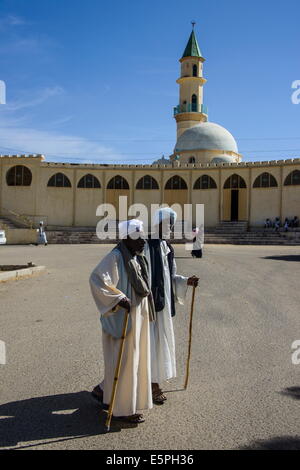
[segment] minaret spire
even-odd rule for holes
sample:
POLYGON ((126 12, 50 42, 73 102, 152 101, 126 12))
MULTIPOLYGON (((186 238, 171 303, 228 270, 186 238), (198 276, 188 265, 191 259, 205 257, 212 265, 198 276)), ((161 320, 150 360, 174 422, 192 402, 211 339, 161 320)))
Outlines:
POLYGON ((187 57, 201 57, 202 59, 202 56, 197 40, 194 29, 196 22, 192 21, 191 23, 193 28, 191 33, 187 44, 183 54, 182 58, 187 57))
POLYGON ((185 49, 183 55, 180 60, 181 66, 181 74, 177 82, 180 88, 179 104, 174 109, 174 114, 177 124, 177 138, 186 130, 202 122, 206 122, 208 119, 207 107, 203 105, 203 86, 206 82, 206 80, 203 76, 203 64, 205 60, 201 53, 197 40, 194 29, 196 22, 192 21, 192 31, 185 49))

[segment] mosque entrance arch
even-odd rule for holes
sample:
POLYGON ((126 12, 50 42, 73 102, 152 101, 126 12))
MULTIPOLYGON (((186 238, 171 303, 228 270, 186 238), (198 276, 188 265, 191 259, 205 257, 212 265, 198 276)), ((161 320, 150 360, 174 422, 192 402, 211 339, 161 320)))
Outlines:
POLYGON ((129 202, 130 190, 129 185, 126 179, 120 175, 116 175, 108 182, 106 192, 106 203, 112 204, 116 210, 116 214, 117 220, 126 220, 127 216, 127 207, 123 214, 120 214, 120 196, 127 196, 127 206, 128 206, 129 202))
POLYGON ((234 174, 229 177, 225 182, 223 190, 223 221, 242 221, 247 220, 247 187, 245 181, 240 175, 234 174))
POLYGON ((168 180, 165 185, 164 192, 164 198, 163 203, 168 204, 170 207, 174 204, 180 204, 183 210, 184 204, 188 204, 188 189, 186 181, 182 177, 175 175, 168 180))
POLYGON ((231 221, 238 221, 239 213, 239 190, 234 189, 236 190, 231 190, 231 221))

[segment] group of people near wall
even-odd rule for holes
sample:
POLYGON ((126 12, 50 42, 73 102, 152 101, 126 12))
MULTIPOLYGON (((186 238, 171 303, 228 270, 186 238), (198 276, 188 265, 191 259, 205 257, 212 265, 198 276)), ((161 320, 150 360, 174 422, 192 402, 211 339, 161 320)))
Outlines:
POLYGON ((282 225, 280 218, 276 217, 274 221, 268 218, 266 219, 264 227, 267 229, 270 228, 274 228, 277 232, 282 226, 286 232, 290 228, 298 228, 299 226, 299 218, 295 215, 293 219, 291 219, 285 218, 284 222, 282 225))
POLYGON ((195 276, 186 277, 177 274, 173 247, 169 244, 170 233, 176 221, 176 214, 171 208, 163 208, 156 211, 154 223, 155 231, 147 238, 143 231, 143 223, 137 219, 121 222, 119 226, 119 243, 102 260, 94 269, 89 279, 91 291, 100 315, 102 330, 102 340, 104 364, 104 377, 100 384, 94 387, 92 394, 106 410, 110 403, 124 324, 124 319, 129 311, 129 321, 125 339, 124 350, 115 398, 113 413, 113 418, 136 424, 144 422, 144 417, 139 411, 153 408, 153 403, 163 405, 167 398, 161 387, 163 382, 176 376, 175 339, 172 319, 175 314, 176 302, 183 305, 188 286, 197 286, 199 278, 195 276))

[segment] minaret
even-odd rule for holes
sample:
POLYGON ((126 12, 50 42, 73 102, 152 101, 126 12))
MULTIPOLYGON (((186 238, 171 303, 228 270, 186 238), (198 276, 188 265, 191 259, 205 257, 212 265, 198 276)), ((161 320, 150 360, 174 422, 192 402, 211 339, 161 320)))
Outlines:
POLYGON ((181 68, 181 75, 177 82, 180 87, 180 96, 179 105, 174 108, 174 114, 177 124, 177 139, 186 130, 202 122, 206 122, 208 118, 207 108, 203 104, 203 85, 207 82, 203 77, 203 64, 205 60, 202 56, 198 44, 194 31, 194 27, 195 23, 192 23, 193 27, 190 37, 181 59, 180 58, 181 68))

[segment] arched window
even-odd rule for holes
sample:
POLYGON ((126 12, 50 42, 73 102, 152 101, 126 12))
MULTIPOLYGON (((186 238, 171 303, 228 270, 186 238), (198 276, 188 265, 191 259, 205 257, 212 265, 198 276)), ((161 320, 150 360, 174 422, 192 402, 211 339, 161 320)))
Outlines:
POLYGON ((189 160, 190 165, 191 164, 195 163, 195 157, 190 157, 189 160))
POLYGON ((165 189, 168 190, 185 190, 187 189, 187 185, 185 181, 179 176, 174 176, 168 180, 165 186, 165 189))
POLYGON ((217 188, 217 186, 214 180, 214 179, 207 175, 204 175, 199 178, 196 181, 193 188, 195 190, 218 189, 217 188))
POLYGON ((122 176, 118 175, 117 175, 110 180, 107 186, 107 189, 129 189, 129 185, 127 181, 122 176))
POLYGON ((16 165, 8 170, 6 177, 7 185, 10 186, 30 186, 32 181, 32 174, 30 170, 26 167, 22 165, 16 165))
POLYGON ((193 65, 193 77, 197 77, 198 75, 198 70, 197 65, 193 65))
POLYGON ((50 187, 71 187, 71 185, 70 181, 68 177, 62 173, 55 173, 49 180, 47 186, 50 187))
POLYGON ((276 180, 274 176, 269 173, 265 172, 266 173, 263 173, 256 178, 253 185, 253 188, 260 188, 277 187, 278 185, 276 180))
POLYGON ((99 181, 94 175, 88 174, 84 176, 83 176, 78 183, 77 187, 80 188, 101 188, 100 182, 99 181))
POLYGON ((198 110, 197 101, 197 97, 194 93, 192 96, 192 112, 197 112, 198 110))
POLYGON ((246 184, 243 178, 240 176, 236 174, 234 174, 227 179, 224 185, 224 189, 237 189, 246 188, 246 184))
POLYGON ((286 178, 284 184, 284 186, 295 185, 300 185, 300 172, 299 170, 295 170, 289 174, 286 178))
POLYGON ((158 183, 157 182, 152 176, 148 175, 144 176, 137 182, 136 189, 150 190, 159 189, 158 183))

